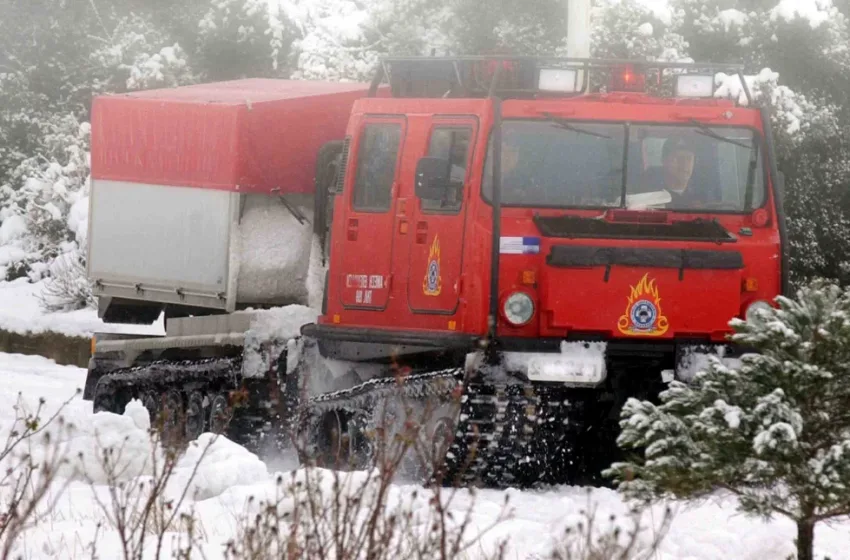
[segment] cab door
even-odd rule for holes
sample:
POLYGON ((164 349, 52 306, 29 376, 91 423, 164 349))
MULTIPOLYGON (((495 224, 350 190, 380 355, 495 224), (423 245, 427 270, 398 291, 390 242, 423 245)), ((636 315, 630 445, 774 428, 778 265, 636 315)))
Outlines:
POLYGON ((342 306, 349 309, 384 310, 389 303, 393 257, 393 235, 395 207, 399 189, 398 181, 403 141, 406 131, 406 122, 403 116, 367 116, 361 121, 351 155, 355 161, 354 176, 347 200, 349 206, 345 215, 342 233, 338 244, 341 264, 338 281, 342 306))
POLYGON ((475 116, 433 117, 426 141, 427 156, 445 159, 449 168, 450 186, 447 196, 440 200, 431 200, 415 197, 409 268, 408 291, 408 301, 411 312, 415 314, 430 314, 453 315, 457 311, 462 281, 466 216, 470 192, 469 183, 471 167, 470 163, 478 134, 479 122, 475 116))

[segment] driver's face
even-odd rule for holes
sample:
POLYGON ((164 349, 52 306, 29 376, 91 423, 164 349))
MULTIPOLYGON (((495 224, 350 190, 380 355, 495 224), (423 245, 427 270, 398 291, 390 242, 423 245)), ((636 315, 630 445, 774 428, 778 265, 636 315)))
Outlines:
POLYGON ((693 173, 695 158, 694 152, 684 149, 680 149, 674 151, 667 155, 663 162, 664 173, 669 182, 675 186, 679 185, 683 186, 687 185, 693 173))

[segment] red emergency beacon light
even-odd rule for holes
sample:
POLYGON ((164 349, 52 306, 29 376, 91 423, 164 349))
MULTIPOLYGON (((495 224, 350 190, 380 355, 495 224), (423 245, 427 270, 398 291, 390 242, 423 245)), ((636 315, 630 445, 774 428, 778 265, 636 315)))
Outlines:
POLYGON ((504 87, 513 88, 517 88, 521 87, 519 75, 519 62, 510 60, 481 60, 474 68, 474 72, 480 83, 491 83, 498 73, 498 82, 504 87))
POLYGON ((632 65, 626 65, 619 68, 614 69, 611 76, 611 84, 610 91, 615 92, 623 92, 644 93, 646 89, 646 74, 632 65))

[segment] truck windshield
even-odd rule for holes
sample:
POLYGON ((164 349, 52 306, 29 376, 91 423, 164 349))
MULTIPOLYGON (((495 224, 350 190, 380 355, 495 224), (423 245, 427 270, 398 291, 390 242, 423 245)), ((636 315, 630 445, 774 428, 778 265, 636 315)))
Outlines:
MULTIPOLYGON (((502 172, 502 204, 506 206, 574 208, 659 208, 697 212, 743 212, 762 205, 765 198, 764 180, 758 140, 753 131, 745 128, 716 127, 696 122, 683 126, 645 125, 619 123, 601 124, 550 118, 549 120, 519 121, 508 120, 503 123, 502 172)), ((492 193, 492 145, 491 141, 483 187, 485 199, 490 200, 492 193)))

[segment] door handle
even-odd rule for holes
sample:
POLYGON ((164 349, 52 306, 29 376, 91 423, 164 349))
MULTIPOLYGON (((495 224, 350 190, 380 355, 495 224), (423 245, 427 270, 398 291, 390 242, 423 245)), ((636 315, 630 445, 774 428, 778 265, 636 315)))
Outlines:
POLYGON ((419 221, 416 225, 416 237, 415 242, 418 244, 424 244, 427 242, 428 224, 426 221, 419 221))
POLYGON ((347 239, 350 241, 356 241, 358 237, 359 221, 355 218, 349 218, 347 225, 347 239))

